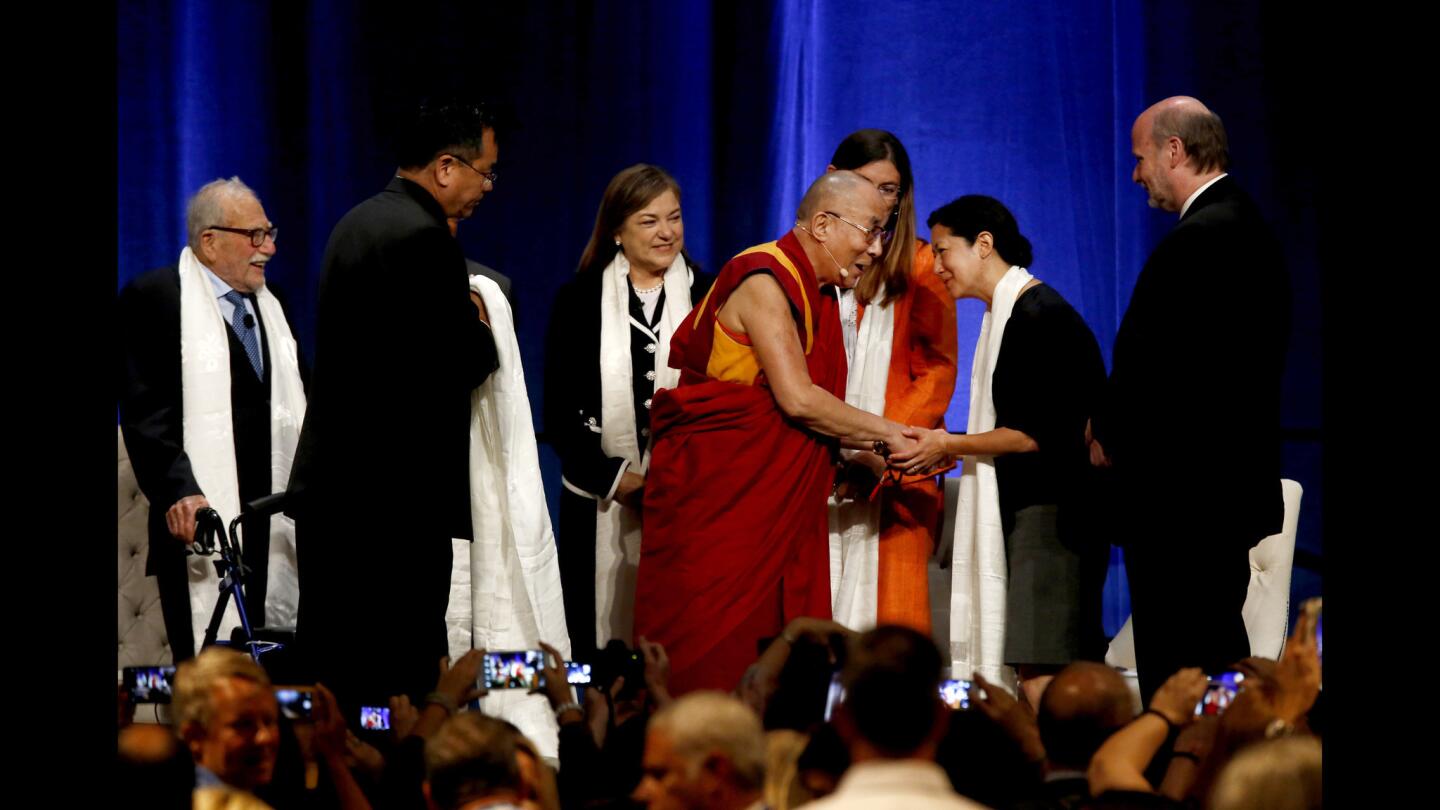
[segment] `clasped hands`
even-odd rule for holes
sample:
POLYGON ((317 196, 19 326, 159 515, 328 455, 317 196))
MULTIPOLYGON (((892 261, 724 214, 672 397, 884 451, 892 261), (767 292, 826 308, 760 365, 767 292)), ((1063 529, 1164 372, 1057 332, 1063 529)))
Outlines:
POLYGON ((900 439, 898 443, 887 441, 889 453, 884 459, 889 468, 905 475, 931 475, 951 464, 956 456, 948 449, 950 434, 944 428, 930 429, 912 426, 900 428, 900 439))

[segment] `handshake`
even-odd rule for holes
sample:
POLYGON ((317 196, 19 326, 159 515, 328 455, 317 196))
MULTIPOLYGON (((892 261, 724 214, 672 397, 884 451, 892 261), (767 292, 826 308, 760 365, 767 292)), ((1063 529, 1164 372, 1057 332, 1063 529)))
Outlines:
POLYGON ((867 446, 855 445, 855 449, 862 449, 868 451, 855 454, 843 472, 835 490, 836 496, 842 498, 862 496, 891 471, 896 475, 935 475, 952 463, 956 455, 950 447, 951 434, 944 430, 902 426, 892 423, 895 429, 887 439, 874 441, 867 446))

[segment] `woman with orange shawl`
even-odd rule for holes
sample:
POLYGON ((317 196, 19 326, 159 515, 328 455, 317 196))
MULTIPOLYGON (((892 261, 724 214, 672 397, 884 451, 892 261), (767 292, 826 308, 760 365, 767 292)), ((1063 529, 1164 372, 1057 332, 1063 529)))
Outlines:
MULTIPOLYGON (((840 294, 840 313, 848 363, 847 403, 900 423, 929 429, 940 427, 954 391, 957 367, 957 329, 955 303, 935 273, 931 246, 917 237, 912 172, 907 152, 896 136, 884 130, 863 129, 849 135, 837 146, 827 171, 851 169, 872 182, 892 208, 885 229, 885 251, 877 260, 863 254, 844 282, 847 289, 840 294)), ((876 479, 886 477, 884 460, 874 453, 846 451, 847 465, 830 506, 832 609, 835 620, 859 630, 894 622, 929 634, 931 625, 927 570, 943 508, 943 494, 934 476, 891 476, 872 496, 876 479)))

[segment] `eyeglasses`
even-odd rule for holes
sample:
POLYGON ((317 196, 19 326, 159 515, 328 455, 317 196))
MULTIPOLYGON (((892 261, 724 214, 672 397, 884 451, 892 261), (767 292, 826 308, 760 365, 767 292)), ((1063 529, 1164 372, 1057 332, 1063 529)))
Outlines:
POLYGON ((455 155, 449 155, 453 160, 480 175, 493 187, 498 177, 498 173, 493 171, 487 172, 483 172, 473 166, 468 162, 455 155))
POLYGON ((881 195, 888 200, 898 199, 900 192, 900 185, 892 183, 885 183, 875 186, 881 195))
POLYGON ((219 226, 211 226, 206 230, 216 230, 248 236, 253 247, 262 247, 267 237, 274 242, 278 237, 278 227, 274 226, 266 228, 243 229, 219 226))
POLYGON ((826 210, 822 213, 832 216, 862 232, 867 238, 868 243, 881 238, 884 233, 883 229, 879 226, 867 228, 851 221, 834 212, 826 210))

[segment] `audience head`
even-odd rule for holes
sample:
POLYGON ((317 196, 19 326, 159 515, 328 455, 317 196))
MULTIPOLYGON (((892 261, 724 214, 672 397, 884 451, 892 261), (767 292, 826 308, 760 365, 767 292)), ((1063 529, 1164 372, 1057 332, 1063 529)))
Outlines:
POLYGON ((173 699, 174 723, 196 763, 212 772, 228 785, 246 790, 264 786, 271 781, 280 744, 279 710, 268 676, 252 658, 233 649, 212 646, 177 667, 173 699))
POLYGON ((242 293, 253 293, 263 286, 265 266, 276 252, 275 231, 254 191, 237 176, 227 179, 217 179, 203 185, 188 201, 186 216, 188 244, 197 259, 229 286, 242 293))
POLYGON ((1019 744, 1002 725, 983 712, 973 709, 950 711, 944 736, 939 743, 935 755, 936 762, 944 769, 954 791, 988 807, 1008 807, 1029 795, 1039 786, 1039 774, 1019 744))
POLYGON ((692 692, 661 709, 649 721, 644 752, 644 775, 633 797, 657 810, 669 808, 706 808, 714 810, 743 809, 760 798, 764 780, 766 745, 759 718, 737 698, 716 692, 692 692))
POLYGON ((191 756, 181 747, 171 728, 153 724, 134 724, 121 729, 117 739, 118 769, 117 793, 124 804, 138 804, 142 798, 148 808, 191 808, 195 772, 191 756))
POLYGON ((938 694, 942 665, 940 653, 931 638, 910 628, 890 625, 878 627, 862 635, 852 647, 842 677, 846 692, 837 717, 837 726, 848 740, 853 758, 929 758, 943 731, 947 711, 938 694))
POLYGON ((1133 719, 1134 714, 1131 694, 1124 680, 1114 669, 1099 663, 1080 661, 1069 664, 1054 677, 1043 694, 1038 711, 1037 722, 1049 765, 1055 769, 1084 770, 1094 753, 1109 736, 1133 719))
POLYGON ((424 790, 432 810, 456 810, 467 803, 482 799, 518 801, 525 793, 520 761, 519 733, 509 723, 477 712, 465 711, 450 718, 425 742, 424 755, 426 778, 424 790))
POLYGON ((1318 810, 1321 806, 1321 742, 1311 735, 1260 741, 1240 751, 1222 770, 1212 790, 1208 806, 1213 810, 1318 810))

